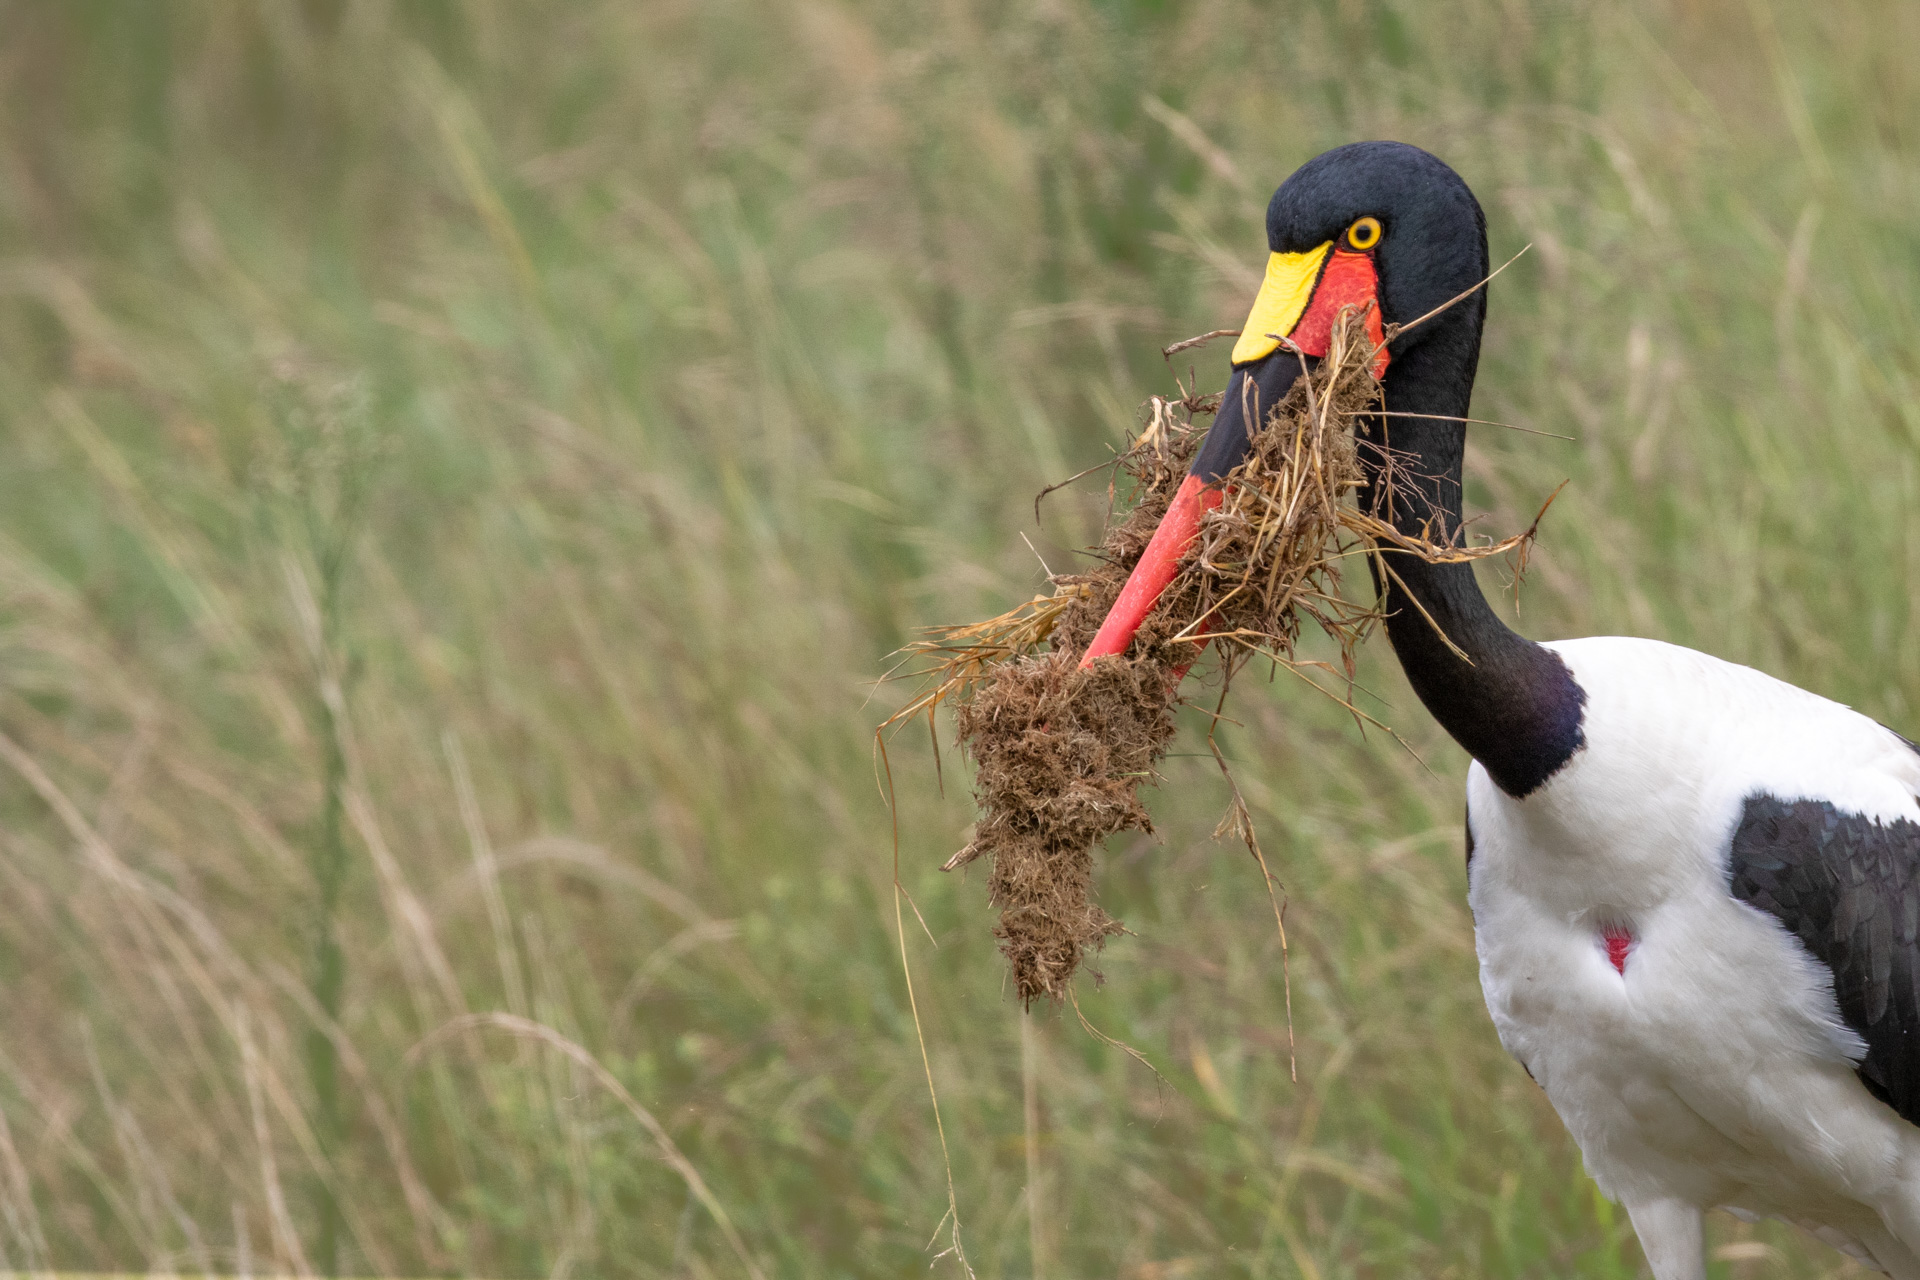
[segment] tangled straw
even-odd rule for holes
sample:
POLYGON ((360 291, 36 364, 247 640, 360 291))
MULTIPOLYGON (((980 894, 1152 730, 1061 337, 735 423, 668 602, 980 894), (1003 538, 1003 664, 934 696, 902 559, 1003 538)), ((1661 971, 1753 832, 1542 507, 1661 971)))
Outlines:
MULTIPOLYGON (((1381 386, 1369 370, 1377 350, 1366 335, 1363 312, 1336 324, 1327 356, 1300 377, 1255 433, 1246 460, 1225 478, 1223 502, 1205 517, 1181 568, 1124 653, 1077 665, 1183 480, 1204 433, 1194 416, 1218 411, 1219 397, 1152 398, 1145 428, 1116 464, 1134 483, 1134 506, 1104 535, 1095 572, 1052 576, 1054 590, 986 622, 935 628, 905 651, 927 684, 882 730, 951 706, 962 747, 975 761, 979 817, 972 841, 944 864, 948 871, 990 856, 989 896, 1001 915, 995 930, 1023 1005, 1042 995, 1059 1000, 1082 962, 1124 928, 1092 901, 1092 847, 1117 831, 1153 829, 1138 790, 1155 772, 1174 734, 1179 681, 1209 643, 1221 654, 1222 691, 1247 660, 1262 656, 1304 677, 1359 716, 1349 697, 1314 680, 1309 668, 1333 668, 1294 658, 1304 620, 1312 622, 1338 645, 1341 680, 1353 680, 1355 653, 1382 615, 1341 595, 1341 567, 1353 556, 1372 556, 1381 576, 1393 574, 1381 551, 1389 547, 1434 562, 1458 562, 1519 551, 1522 570, 1534 529, 1492 545, 1465 547, 1455 529, 1408 535, 1383 519, 1401 462, 1357 431, 1366 415, 1381 412, 1381 386), (1365 483, 1362 448, 1378 450, 1370 511, 1354 499, 1365 483)), ((1238 829, 1259 856, 1238 790, 1221 832, 1238 829)))

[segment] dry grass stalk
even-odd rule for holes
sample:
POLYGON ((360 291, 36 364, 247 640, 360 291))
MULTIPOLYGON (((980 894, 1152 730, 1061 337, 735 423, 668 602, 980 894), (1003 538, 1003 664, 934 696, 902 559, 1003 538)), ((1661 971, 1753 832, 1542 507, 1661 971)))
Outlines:
MULTIPOLYGON (((1222 654, 1223 688, 1246 660, 1260 655, 1297 672, 1326 665, 1295 660, 1303 622, 1311 622, 1338 644, 1343 678, 1353 677, 1354 655, 1380 614, 1341 595, 1341 565, 1389 546, 1434 561, 1483 558, 1525 548, 1533 530, 1493 545, 1466 548, 1450 530, 1412 538, 1352 501, 1364 481, 1356 423, 1381 400, 1362 315, 1336 327, 1328 356, 1298 381, 1258 430, 1246 460, 1228 476, 1221 505, 1204 518, 1192 550, 1125 653, 1078 664, 1187 473, 1205 430, 1193 417, 1218 411, 1218 396, 1151 400, 1148 425, 1116 465, 1135 482, 1134 506, 1106 531, 1094 572, 1052 576, 1055 591, 982 623, 936 628, 906 652, 929 660, 926 687, 883 728, 952 705, 960 743, 976 763, 975 793, 980 813, 973 840, 946 863, 949 870, 990 855, 989 895, 1001 915, 995 930, 1022 1002, 1063 996, 1080 965, 1123 927, 1092 900, 1092 847, 1120 830, 1153 830, 1139 793, 1174 737, 1179 680, 1210 642, 1222 654)), ((1389 455, 1375 497, 1390 495, 1396 466, 1389 455)), ((1251 836, 1242 806, 1221 825, 1251 836)))

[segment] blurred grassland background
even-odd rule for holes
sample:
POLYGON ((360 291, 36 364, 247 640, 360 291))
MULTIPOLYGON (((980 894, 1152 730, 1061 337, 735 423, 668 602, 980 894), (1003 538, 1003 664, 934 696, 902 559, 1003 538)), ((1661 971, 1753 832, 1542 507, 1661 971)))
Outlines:
MULTIPOLYGON (((1920 8, 1902 0, 1602 2, 801 3, 9 2, 0 5, 0 1259, 7 1267, 525 1276, 742 1276, 955 1276, 944 1172, 893 930, 892 853, 870 732, 906 691, 870 682, 917 626, 996 613, 1041 585, 1032 543, 1057 569, 1096 534, 1107 497, 1097 481, 1032 512, 1040 487, 1108 457, 1172 380, 1161 345, 1242 318, 1264 261, 1264 199, 1297 163, 1346 140, 1399 137, 1447 158, 1480 194, 1496 260, 1534 248, 1495 283, 1476 412, 1578 439, 1475 429, 1468 496, 1489 534, 1517 529, 1562 478, 1518 620, 1537 637, 1620 631, 1704 646, 1920 731, 1920 8), (650 1115, 699 1174, 705 1199, 661 1153, 650 1115)), ((1598 1199, 1546 1102, 1497 1047, 1477 990, 1460 850, 1462 754, 1434 730, 1378 644, 1360 676, 1425 765, 1289 678, 1241 681, 1222 737, 1287 892, 1299 1082, 1289 1080, 1280 949, 1247 853, 1209 838, 1227 797, 1210 759, 1176 755, 1153 801, 1161 833, 1108 851, 1098 889, 1128 926, 1078 997, 1091 1023, 1141 1051, 1160 1077, 1048 1008, 1024 1022, 1004 990, 981 880, 938 873, 971 819, 962 763, 948 751, 942 797, 923 726, 894 741, 902 877, 938 944, 906 925, 968 1260, 981 1277, 1628 1277, 1642 1268, 1623 1215, 1598 1199)), ((1851 1275, 1842 1258, 1787 1231, 1714 1220, 1715 1277, 1851 1275)), ((1181 364, 1220 386, 1219 345, 1181 364)))

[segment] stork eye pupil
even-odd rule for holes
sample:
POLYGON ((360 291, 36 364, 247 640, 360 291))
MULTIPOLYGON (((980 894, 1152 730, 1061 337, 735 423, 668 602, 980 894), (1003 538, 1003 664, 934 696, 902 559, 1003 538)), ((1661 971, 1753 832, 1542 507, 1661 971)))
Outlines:
POLYGON ((1382 234, 1382 228, 1379 219, 1369 216, 1361 218, 1351 225, 1347 233, 1348 244, 1355 250, 1364 251, 1370 250, 1378 244, 1382 234))

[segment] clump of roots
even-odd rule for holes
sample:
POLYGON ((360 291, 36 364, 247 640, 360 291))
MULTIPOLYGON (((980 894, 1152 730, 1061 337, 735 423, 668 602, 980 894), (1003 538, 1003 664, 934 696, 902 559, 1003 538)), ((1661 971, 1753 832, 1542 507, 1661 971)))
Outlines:
MULTIPOLYGON (((1218 397, 1153 398, 1146 428, 1116 466, 1135 483, 1133 508, 1108 526, 1092 573, 1053 576, 1054 591, 984 623, 938 628, 908 650, 931 659, 926 689, 888 722, 889 726, 951 704, 961 745, 975 761, 978 819, 973 840, 946 863, 947 870, 990 857, 989 897, 1001 914, 995 930, 1023 1004, 1043 995, 1060 999, 1078 967, 1123 927, 1092 900, 1093 845, 1120 831, 1153 829, 1138 788, 1153 776, 1173 736, 1180 678, 1210 642, 1220 651, 1224 685, 1248 659, 1259 654, 1311 678, 1293 654, 1305 620, 1335 639, 1348 680, 1354 655, 1379 614, 1340 595, 1340 565, 1356 554, 1378 554, 1383 543, 1435 560, 1475 558, 1523 546, 1523 538, 1473 549, 1407 537, 1351 501, 1364 482, 1357 425, 1380 406, 1380 386, 1369 370, 1376 353, 1359 316, 1336 328, 1328 355, 1276 406, 1254 434, 1246 461, 1226 478, 1222 502, 1206 516, 1181 568, 1125 653, 1079 662, 1177 491, 1205 432, 1193 415, 1218 411, 1218 397)), ((1382 456, 1376 465, 1375 508, 1392 479, 1392 462, 1382 456)))

